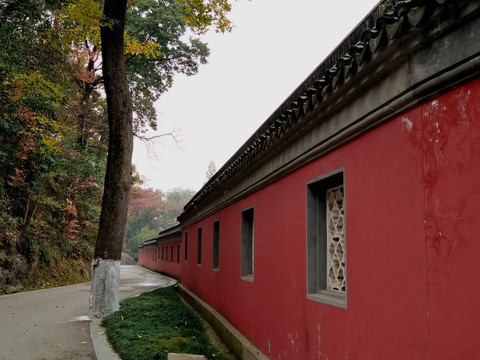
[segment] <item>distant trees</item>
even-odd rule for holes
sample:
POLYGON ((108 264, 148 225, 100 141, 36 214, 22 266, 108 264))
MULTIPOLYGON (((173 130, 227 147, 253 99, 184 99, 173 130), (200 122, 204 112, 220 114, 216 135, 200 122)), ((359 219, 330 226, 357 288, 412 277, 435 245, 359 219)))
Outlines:
POLYGON ((142 242, 158 236, 158 233, 169 228, 174 226, 178 223, 176 219, 183 211, 183 207, 193 196, 195 192, 189 189, 175 188, 167 192, 166 194, 159 190, 149 188, 147 189, 136 186, 132 188, 127 222, 126 224, 125 237, 129 252, 136 259, 138 247, 142 242))

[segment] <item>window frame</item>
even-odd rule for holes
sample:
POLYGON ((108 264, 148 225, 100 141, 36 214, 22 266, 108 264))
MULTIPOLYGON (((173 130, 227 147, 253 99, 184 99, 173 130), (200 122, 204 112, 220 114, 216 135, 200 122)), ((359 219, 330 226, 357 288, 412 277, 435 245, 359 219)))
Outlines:
MULTIPOLYGON (((307 298, 313 300, 340 307, 347 308, 348 281, 344 292, 332 290, 327 290, 327 226, 326 191, 338 186, 343 186, 343 209, 346 209, 345 169, 341 168, 314 179, 307 182, 306 191, 306 238, 307 292, 307 298)), ((347 271, 348 263, 347 256, 346 215, 344 215, 344 231, 345 241, 344 258, 345 262, 344 271, 344 278, 347 279, 347 271)))
POLYGON ((253 206, 243 210, 241 214, 242 221, 241 226, 241 278, 245 280, 253 282, 254 278, 254 270, 255 266, 254 255, 255 235, 254 237, 255 229, 255 212, 253 206))
POLYGON ((188 260, 188 232, 185 232, 185 242, 184 257, 184 261, 187 262, 188 260))
POLYGON ((213 270, 214 270, 218 271, 220 266, 219 267, 220 257, 220 222, 221 221, 217 220, 213 222, 213 248, 212 252, 213 252, 212 266, 213 270))
POLYGON ((197 265, 200 266, 202 265, 202 227, 198 227, 197 232, 197 265))

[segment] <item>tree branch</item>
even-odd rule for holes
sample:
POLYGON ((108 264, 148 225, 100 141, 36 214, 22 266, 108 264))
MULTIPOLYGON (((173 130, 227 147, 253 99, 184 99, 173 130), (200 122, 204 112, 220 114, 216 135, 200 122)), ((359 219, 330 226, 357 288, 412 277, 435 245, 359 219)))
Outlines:
POLYGON ((149 158, 159 158, 155 150, 155 145, 159 143, 159 140, 166 137, 170 137, 178 150, 181 148, 181 139, 178 139, 183 135, 180 131, 180 129, 174 128, 172 131, 156 135, 150 136, 142 135, 144 134, 135 133, 134 136, 141 141, 146 146, 147 152, 149 158))
POLYGON ((173 139, 175 143, 178 143, 178 141, 175 134, 175 130, 173 130, 170 132, 152 136, 147 136, 136 134, 134 134, 135 137, 142 141, 147 142, 164 137, 169 136, 173 139))
POLYGON ((126 64, 136 56, 136 54, 133 54, 125 60, 125 62, 126 64))

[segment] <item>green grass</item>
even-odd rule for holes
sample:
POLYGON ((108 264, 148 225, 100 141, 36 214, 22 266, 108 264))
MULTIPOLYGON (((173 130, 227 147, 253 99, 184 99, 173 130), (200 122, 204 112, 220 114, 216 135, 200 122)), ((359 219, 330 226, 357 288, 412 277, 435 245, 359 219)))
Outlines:
POLYGON ((211 343, 199 318, 189 307, 182 302, 174 289, 170 287, 159 289, 123 301, 119 311, 105 318, 103 322, 108 340, 123 360, 166 360, 168 352, 205 355, 208 360, 214 359, 227 360, 225 356, 215 347, 211 343))

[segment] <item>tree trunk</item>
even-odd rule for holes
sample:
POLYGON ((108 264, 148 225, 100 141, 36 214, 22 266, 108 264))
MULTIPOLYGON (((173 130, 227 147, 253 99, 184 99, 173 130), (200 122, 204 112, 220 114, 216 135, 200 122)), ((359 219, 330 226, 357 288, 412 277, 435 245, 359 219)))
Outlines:
POLYGON ((133 148, 132 113, 132 102, 127 81, 124 56, 124 31, 127 0, 105 0, 104 7, 104 16, 109 25, 102 26, 101 31, 103 69, 109 126, 109 141, 107 165, 101 215, 92 268, 92 280, 90 300, 90 317, 95 318, 102 318, 118 309, 119 291, 120 263, 131 183, 131 160, 133 148))

